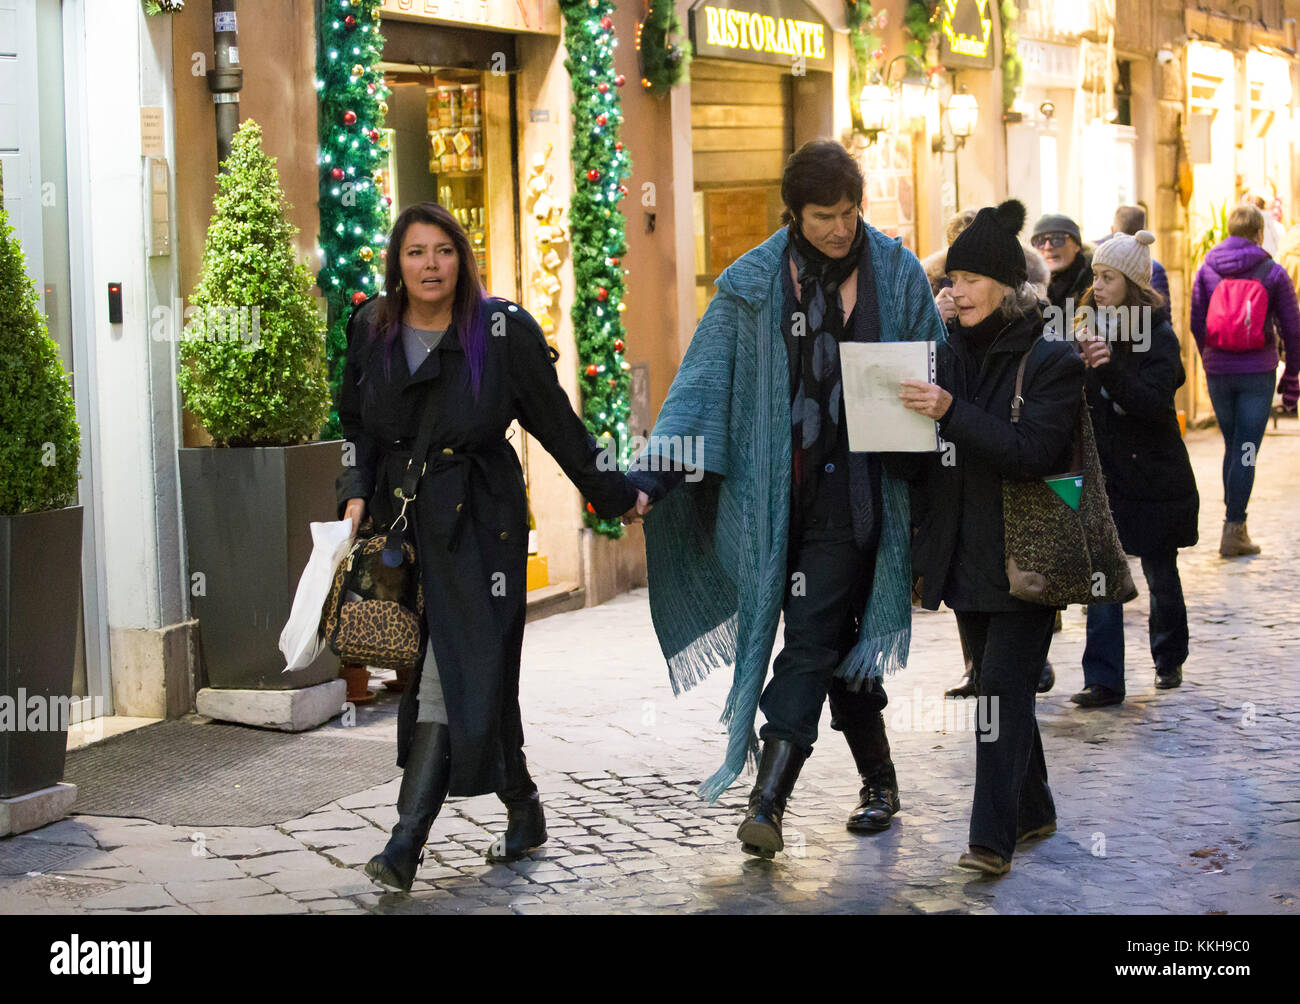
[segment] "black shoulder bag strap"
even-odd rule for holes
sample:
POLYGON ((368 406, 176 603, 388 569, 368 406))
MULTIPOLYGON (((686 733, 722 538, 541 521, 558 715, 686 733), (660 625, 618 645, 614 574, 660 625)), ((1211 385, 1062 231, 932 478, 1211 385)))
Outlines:
MULTIPOLYGON (((1030 355, 1040 339, 1036 338, 1023 355, 1017 371, 1011 410, 1011 421, 1014 425, 1019 422, 1024 401, 1023 394, 1023 386, 1025 374, 1030 355)), ((1072 447, 1072 471, 1082 471, 1082 446, 1079 423, 1083 420, 1083 410, 1087 405, 1086 388, 1081 395, 1079 416, 1077 420, 1072 447)))
POLYGON ((428 387, 425 407, 416 440, 400 486, 395 493, 403 502, 398 516, 390 526, 384 548, 384 560, 391 568, 400 563, 402 552, 402 537, 409 524, 406 514, 407 505, 416 498, 418 484, 427 467, 426 460, 431 444, 436 404, 434 388, 428 387))

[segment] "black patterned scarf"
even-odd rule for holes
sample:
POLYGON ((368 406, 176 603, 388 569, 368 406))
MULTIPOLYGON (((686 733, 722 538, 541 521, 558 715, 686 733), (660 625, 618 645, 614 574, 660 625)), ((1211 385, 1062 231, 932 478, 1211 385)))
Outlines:
MULTIPOLYGON (((831 456, 841 431, 839 423, 842 389, 838 343, 843 340, 879 340, 879 321, 873 297, 855 307, 855 317, 862 321, 853 333, 844 331, 841 285, 854 270, 865 264, 857 289, 874 294, 874 283, 862 281, 870 276, 870 262, 862 260, 866 242, 866 226, 859 216, 855 236, 848 253, 841 258, 829 258, 812 245, 792 223, 789 227, 789 253, 797 271, 800 293, 799 316, 784 319, 783 327, 792 335, 786 342, 796 348, 791 354, 792 398, 791 412, 795 496, 806 499, 817 493, 824 465, 831 456)), ((868 471, 867 455, 851 455, 853 520, 859 543, 866 543, 874 524, 872 475, 868 471)))

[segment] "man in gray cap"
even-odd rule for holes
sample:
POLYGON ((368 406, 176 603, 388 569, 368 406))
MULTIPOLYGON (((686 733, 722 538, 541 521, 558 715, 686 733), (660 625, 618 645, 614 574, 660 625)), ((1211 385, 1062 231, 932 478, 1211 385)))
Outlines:
POLYGON ((1091 257, 1084 247, 1078 224, 1066 215, 1048 214, 1040 217, 1035 225, 1030 243, 1044 258, 1051 273, 1048 289, 1048 300, 1055 306, 1070 316, 1092 282, 1091 257), (1067 311, 1067 299, 1074 301, 1067 311))

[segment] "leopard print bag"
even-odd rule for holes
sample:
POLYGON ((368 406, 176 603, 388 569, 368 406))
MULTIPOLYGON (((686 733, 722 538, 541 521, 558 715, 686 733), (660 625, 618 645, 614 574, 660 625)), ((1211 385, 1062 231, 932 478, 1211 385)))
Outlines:
POLYGON ((384 558, 387 534, 360 537, 336 570, 331 590, 322 610, 321 633, 341 661, 394 670, 413 667, 419 655, 424 615, 424 604, 415 551, 411 543, 402 539, 401 561, 393 566, 384 558))

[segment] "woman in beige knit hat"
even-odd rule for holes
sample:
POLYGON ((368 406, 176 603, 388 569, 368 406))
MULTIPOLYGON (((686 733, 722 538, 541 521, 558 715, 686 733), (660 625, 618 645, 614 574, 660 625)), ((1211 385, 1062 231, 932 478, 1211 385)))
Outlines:
MULTIPOLYGON (((1158 689, 1178 687, 1188 650, 1187 614, 1177 567, 1177 550, 1197 543, 1199 497, 1174 406, 1174 392, 1185 380, 1178 341, 1167 321, 1153 318, 1162 298, 1150 288, 1152 233, 1142 230, 1133 236, 1119 234, 1098 246, 1092 262, 1093 284, 1083 296, 1075 330, 1087 368, 1085 386, 1112 511, 1125 552, 1140 557, 1150 596, 1149 636, 1158 689)), ((1087 640, 1083 658, 1085 689, 1070 699, 1080 707, 1091 708, 1120 703, 1125 697, 1123 608, 1120 603, 1087 607, 1087 640)))

